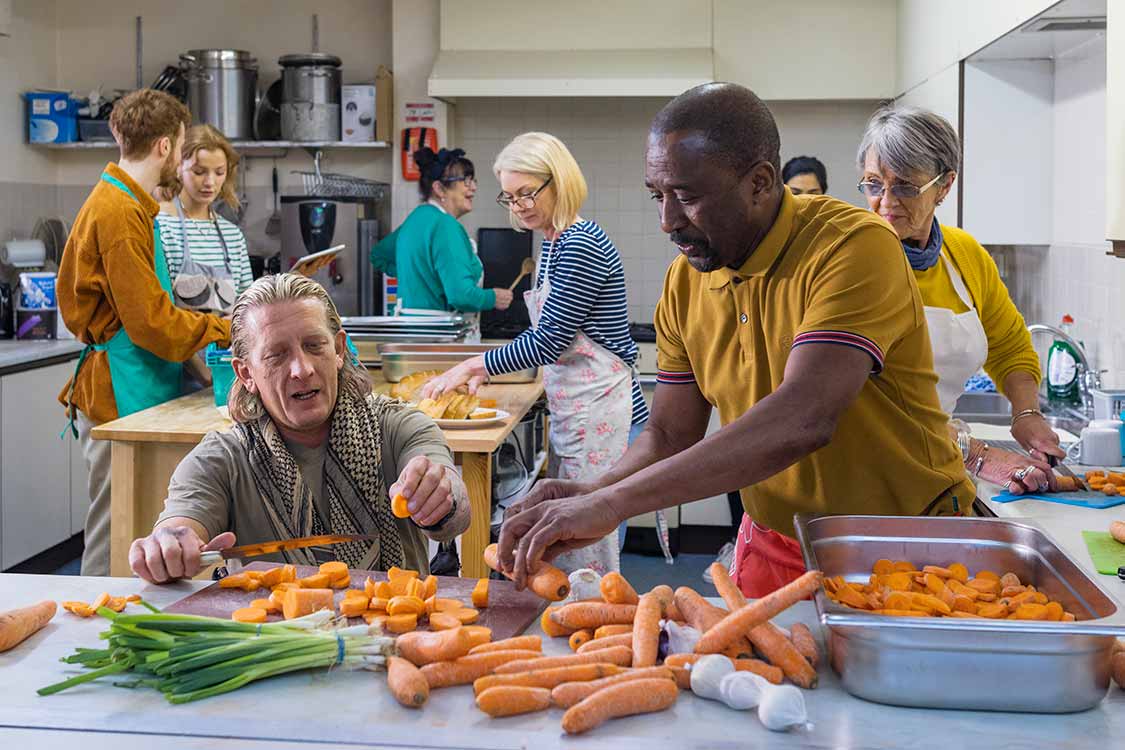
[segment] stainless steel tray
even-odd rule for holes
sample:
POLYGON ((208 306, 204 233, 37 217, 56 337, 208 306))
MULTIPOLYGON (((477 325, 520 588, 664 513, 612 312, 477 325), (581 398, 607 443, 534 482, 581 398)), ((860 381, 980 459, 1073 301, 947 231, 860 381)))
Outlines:
POLYGON ((821 589, 814 597, 819 619, 826 629, 831 663, 849 693, 875 702, 915 707, 1059 713, 1087 710, 1104 699, 1109 682, 1109 658, 1114 636, 1125 635, 1125 612, 1097 581, 1089 577, 1037 524, 996 519, 921 517, 797 515, 794 522, 807 568, 866 584, 874 562, 881 558, 942 566, 961 561, 973 573, 983 568, 999 573, 1012 571, 1076 614, 1076 623, 884 616, 852 609, 830 601, 821 589))
MULTIPOLYGON (((433 344, 379 343, 378 348, 382 364, 384 379, 389 382, 399 382, 408 375, 414 372, 428 370, 445 371, 465 360, 499 347, 499 345, 479 344, 433 344)), ((496 384, 514 384, 534 382, 538 376, 538 368, 531 368, 493 377, 490 382, 496 384)))

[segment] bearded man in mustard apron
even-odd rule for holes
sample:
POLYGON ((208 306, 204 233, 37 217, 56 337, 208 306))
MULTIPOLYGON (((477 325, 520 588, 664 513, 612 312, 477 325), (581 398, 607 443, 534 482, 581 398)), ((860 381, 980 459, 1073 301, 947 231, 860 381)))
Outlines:
POLYGON ((75 219, 58 272, 57 289, 59 310, 69 330, 85 344, 73 377, 59 398, 67 408, 69 427, 82 446, 89 471, 90 508, 86 522, 82 575, 109 575, 110 526, 110 443, 90 439, 92 427, 165 402, 180 395, 183 362, 213 341, 226 345, 231 331, 228 320, 175 307, 171 285, 156 221, 159 205, 151 195, 157 188, 174 184, 186 125, 190 125, 190 113, 182 103, 162 92, 144 89, 122 98, 114 107, 109 123, 121 151, 118 163, 109 163, 75 219))

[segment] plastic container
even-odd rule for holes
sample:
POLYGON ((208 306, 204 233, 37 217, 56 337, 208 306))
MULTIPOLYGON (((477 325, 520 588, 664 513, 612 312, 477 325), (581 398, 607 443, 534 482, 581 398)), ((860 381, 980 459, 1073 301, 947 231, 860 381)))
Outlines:
POLYGON ((56 288, 56 274, 52 272, 24 272, 19 274, 20 286, 20 295, 19 306, 26 309, 53 309, 57 307, 56 288))
POLYGON ((39 90, 25 92, 23 96, 26 102, 28 143, 61 143, 77 141, 77 126, 76 109, 68 93, 60 91, 39 90))
POLYGON ((112 142, 114 139, 107 120, 79 118, 77 122, 79 139, 84 142, 112 142))
MULTIPOLYGON (((1077 353, 1071 345, 1062 339, 1055 339, 1048 351, 1047 360, 1047 395, 1050 402, 1060 404, 1077 405, 1081 403, 1078 366, 1079 360, 1077 353)), ((1070 315, 1064 315, 1060 327, 1063 332, 1069 334, 1074 321, 1070 315)))
POLYGON ((41 308, 31 309, 17 307, 15 326, 16 330, 15 337, 22 340, 50 340, 56 338, 57 322, 57 309, 52 308, 48 309, 41 308))
POLYGON ((205 361, 211 372, 213 384, 214 403, 216 407, 222 407, 228 404, 229 393, 235 379, 235 375, 232 364, 233 355, 229 349, 220 349, 213 342, 205 349, 205 361))

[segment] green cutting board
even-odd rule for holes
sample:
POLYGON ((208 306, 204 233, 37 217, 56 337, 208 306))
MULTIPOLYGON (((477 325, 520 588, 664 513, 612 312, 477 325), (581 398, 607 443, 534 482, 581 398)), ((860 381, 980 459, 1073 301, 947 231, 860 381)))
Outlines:
POLYGON ((1107 532, 1083 530, 1082 535, 1096 569, 1099 573, 1109 575, 1117 575, 1119 567, 1125 566, 1125 544, 1118 542, 1107 532))

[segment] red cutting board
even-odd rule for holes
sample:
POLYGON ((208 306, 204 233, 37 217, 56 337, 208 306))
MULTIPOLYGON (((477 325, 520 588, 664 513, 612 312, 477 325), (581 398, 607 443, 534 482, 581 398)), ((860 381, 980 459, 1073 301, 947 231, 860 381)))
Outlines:
MULTIPOLYGON (((489 580, 489 606, 480 610, 480 616, 474 624, 491 628, 493 640, 502 640, 522 633, 540 614, 548 603, 529 591, 517 592, 512 581, 489 580)), ((252 600, 270 595, 268 590, 246 592, 239 589, 221 588, 217 582, 172 604, 163 611, 171 613, 201 615, 226 618, 236 609, 249 606, 252 600)), ((463 600, 466 607, 471 607, 471 593, 478 579, 438 576, 438 597, 463 600)), ((370 577, 377 582, 387 580, 386 572, 351 570, 351 588, 363 589, 365 580, 370 577)), ((255 562, 244 566, 247 570, 267 570, 278 565, 273 563, 255 562)), ((318 573, 318 568, 310 566, 297 566, 298 578, 318 573)), ((338 606, 343 597, 345 589, 336 590, 335 601, 338 606)), ((272 614, 268 617, 269 622, 283 621, 282 615, 272 614)), ((352 625, 363 623, 362 618, 351 618, 352 625)), ((425 624, 418 629, 428 629, 425 624)))

